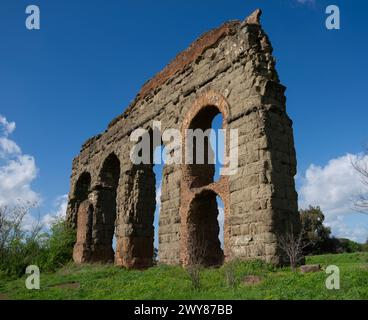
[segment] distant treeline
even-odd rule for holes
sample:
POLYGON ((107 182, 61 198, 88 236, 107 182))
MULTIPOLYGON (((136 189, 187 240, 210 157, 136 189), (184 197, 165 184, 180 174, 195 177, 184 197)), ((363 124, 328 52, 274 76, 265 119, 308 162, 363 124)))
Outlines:
POLYGON ((303 241, 307 244, 304 249, 304 255, 312 255, 328 253, 342 253, 347 252, 347 253, 363 251, 368 251, 368 238, 365 244, 358 243, 348 239, 332 237, 331 234, 331 229, 323 224, 324 223, 325 217, 320 207, 309 206, 309 208, 304 210, 300 210, 300 216, 302 224, 303 241))

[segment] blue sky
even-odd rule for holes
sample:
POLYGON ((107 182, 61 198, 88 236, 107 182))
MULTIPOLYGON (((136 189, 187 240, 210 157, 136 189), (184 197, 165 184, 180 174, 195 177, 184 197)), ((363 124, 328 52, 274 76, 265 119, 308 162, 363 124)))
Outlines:
POLYGON ((41 214, 47 214, 58 211, 62 198, 68 191, 72 158, 79 153, 81 144, 91 136, 104 131, 110 120, 124 111, 143 83, 159 71, 180 51, 184 49, 201 34, 231 19, 242 19, 258 7, 263 10, 262 23, 272 42, 281 81, 287 88, 287 110, 293 120, 298 163, 297 183, 301 206, 320 203, 335 234, 363 241, 368 237, 368 217, 352 213, 350 197, 361 188, 348 165, 350 157, 359 157, 363 143, 368 141, 366 121, 368 114, 366 98, 368 66, 365 57, 368 47, 368 28, 366 24, 368 5, 367 1, 308 1, 288 0, 260 1, 242 0, 174 1, 170 0, 144 1, 86 1, 82 0, 42 1, 2 0, 0 6, 0 114, 9 123, 15 122, 16 128, 6 131, 3 120, 2 137, 17 144, 20 150, 0 156, 0 191, 9 170, 9 161, 27 176, 20 179, 11 191, 42 197, 41 214), (41 12, 41 30, 31 32, 25 28, 25 7, 30 4, 39 5, 41 12), (325 8, 332 3, 338 5, 341 12, 341 30, 326 30, 325 25, 325 8))

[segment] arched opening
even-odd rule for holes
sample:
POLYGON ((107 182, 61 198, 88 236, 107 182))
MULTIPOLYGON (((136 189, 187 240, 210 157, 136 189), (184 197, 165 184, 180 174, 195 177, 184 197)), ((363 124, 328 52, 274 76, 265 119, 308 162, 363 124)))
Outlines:
POLYGON ((163 162, 162 155, 163 149, 162 145, 155 147, 153 154, 153 165, 152 169, 154 174, 155 196, 156 205, 155 206, 154 219, 153 223, 154 233, 153 245, 154 249, 153 254, 153 264, 157 264, 160 258, 159 255, 159 226, 161 207, 161 190, 162 186, 163 168, 163 162))
POLYGON ((224 259, 224 255, 219 238, 220 230, 218 218, 219 212, 216 193, 210 190, 203 191, 195 197, 190 205, 188 215, 188 236, 189 264, 200 264, 206 266, 217 266, 222 264, 224 259))
POLYGON ((222 201, 221 197, 217 196, 216 198, 218 207, 218 214, 217 219, 219 226, 219 232, 218 236, 220 243, 221 249, 224 250, 224 210, 225 210, 223 201, 222 201))
POLYGON ((210 140, 211 147, 214 152, 215 168, 214 176, 213 180, 217 182, 220 178, 220 172, 221 168, 224 163, 225 147, 225 141, 224 132, 220 129, 223 129, 223 118, 222 113, 219 113, 213 118, 211 127, 213 131, 212 131, 211 135, 210 140))
POLYGON ((217 106, 206 106, 199 111, 190 122, 186 136, 186 155, 187 171, 190 178, 190 188, 197 188, 210 184, 220 178, 219 170, 223 161, 224 149, 224 140, 219 131, 223 126, 223 116, 217 106))
POLYGON ((74 198, 80 203, 88 198, 88 197, 90 190, 91 181, 91 177, 90 173, 86 172, 83 172, 78 179, 76 183, 74 194, 74 198))
POLYGON ((83 172, 76 183, 74 194, 75 208, 75 224, 77 229, 76 240, 73 251, 73 257, 74 261, 78 263, 82 263, 90 261, 91 255, 92 238, 93 220, 93 213, 94 209, 88 198, 90 192, 91 184, 91 175, 87 172, 83 172))
POLYGON ((93 249, 93 261, 113 262, 114 258, 114 252, 113 245, 115 242, 115 223, 117 215, 117 189, 119 184, 120 174, 120 162, 116 155, 112 152, 104 161, 99 177, 99 184, 96 189, 97 195, 97 201, 95 211, 95 216, 93 240, 94 244, 93 249))
POLYGON ((90 173, 85 171, 79 177, 76 183, 74 191, 74 196, 72 199, 72 205, 74 208, 75 215, 74 216, 74 225, 78 227, 78 216, 79 208, 82 203, 87 200, 90 192, 91 184, 91 177, 90 173))

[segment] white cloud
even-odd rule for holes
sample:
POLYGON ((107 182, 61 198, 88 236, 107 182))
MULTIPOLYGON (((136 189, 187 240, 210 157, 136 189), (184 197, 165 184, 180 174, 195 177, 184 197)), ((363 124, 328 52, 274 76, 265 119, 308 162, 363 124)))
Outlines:
POLYGON ((54 209, 52 212, 42 215, 39 213, 38 208, 30 208, 30 210, 25 216, 22 222, 22 228, 26 231, 33 231, 36 227, 41 226, 45 230, 49 230, 53 223, 57 221, 57 220, 66 216, 66 213, 68 201, 68 195, 64 195, 57 198, 54 204, 54 209))
POLYGON ((160 209, 161 203, 161 193, 162 193, 161 189, 162 181, 160 180, 156 185, 156 206, 159 210, 160 209))
POLYGON ((9 135, 14 132, 16 125, 14 122, 8 122, 6 118, 0 115, 0 205, 16 205, 19 201, 24 202, 40 202, 41 200, 40 196, 32 189, 31 184, 37 175, 37 169, 34 157, 22 153, 21 149, 14 140, 9 139, 9 135))
POLYGON ((68 196, 64 195, 57 198, 52 212, 36 217, 39 214, 37 206, 41 204, 41 196, 32 189, 32 183, 37 177, 38 171, 34 157, 30 155, 24 154, 18 144, 9 137, 14 131, 16 127, 15 122, 9 122, 5 117, 0 115, 0 205, 24 205, 31 204, 30 212, 24 217, 23 226, 24 230, 31 231, 38 223, 48 229, 55 220, 65 216, 67 207, 68 196))
POLYGON ((15 122, 8 122, 7 120, 4 116, 0 115, 0 127, 3 132, 4 135, 7 136, 13 132, 15 130, 16 126, 15 122))
POLYGON ((351 239, 351 240, 363 243, 368 237, 367 218, 365 223, 347 223, 349 218, 343 216, 339 216, 334 220, 330 221, 329 225, 334 232, 338 237, 351 239))
POLYGON ((4 158, 7 156, 11 155, 20 154, 21 152, 20 148, 19 147, 15 142, 11 140, 6 137, 0 137, 0 158, 4 158))
POLYGON ((40 219, 36 219, 31 213, 27 213, 24 217, 23 221, 22 222, 22 227, 24 231, 30 232, 34 231, 37 226, 42 222, 38 220, 40 219))
POLYGON ((301 177, 301 186, 299 190, 299 207, 304 208, 308 207, 309 205, 320 206, 325 215, 325 219, 326 225, 330 226, 335 236, 348 238, 357 241, 364 242, 368 235, 368 217, 363 215, 359 218, 359 222, 351 222, 352 216, 359 215, 353 209, 353 201, 356 196, 364 191, 364 187, 358 174, 352 166, 352 162, 359 160, 368 163, 368 156, 348 154, 331 160, 324 166, 318 166, 311 164, 305 173, 305 176, 301 177))
POLYGON ((66 194, 57 198, 55 204, 55 210, 52 212, 47 214, 42 217, 42 223, 46 228, 50 228, 52 224, 53 223, 57 220, 61 218, 65 218, 66 214, 67 207, 68 201, 68 195, 66 194))

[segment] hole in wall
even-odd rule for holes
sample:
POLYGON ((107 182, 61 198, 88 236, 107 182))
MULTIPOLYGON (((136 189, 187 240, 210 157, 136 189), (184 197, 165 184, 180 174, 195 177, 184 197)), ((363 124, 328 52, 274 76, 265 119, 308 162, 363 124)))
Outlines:
POLYGON ((96 218, 94 229, 95 229, 95 241, 97 241, 98 248, 101 248, 101 252, 95 252, 94 260, 99 260, 114 261, 114 254, 116 250, 116 231, 115 224, 117 216, 117 189, 119 184, 120 174, 120 162, 116 155, 112 152, 106 159, 103 164, 100 174, 100 185, 98 188, 98 197, 96 209, 97 211, 95 216, 96 218))
POLYGON ((222 130, 223 118, 222 113, 219 113, 213 118, 211 127, 213 130, 211 134, 210 140, 210 144, 213 151, 214 152, 215 168, 214 174, 213 181, 217 182, 220 178, 220 171, 224 162, 224 151, 225 153, 224 144, 225 140, 223 139, 225 138, 222 130))
POLYGON ((88 197, 91 181, 91 177, 90 173, 86 172, 83 172, 78 179, 75 188, 74 197, 76 198, 77 202, 81 203, 83 201, 89 198, 88 197))
POLYGON ((219 205, 217 201, 218 196, 211 190, 204 190, 194 198, 190 206, 188 216, 188 234, 189 264, 198 264, 206 266, 218 266, 222 264, 224 259, 224 254, 219 237, 220 231, 219 220, 220 212, 219 205))
POLYGON ((186 161, 191 160, 193 162, 186 165, 187 170, 190 180, 190 187, 195 188, 202 187, 220 179, 220 169, 223 162, 224 154, 224 138, 222 132, 217 131, 222 128, 223 116, 222 114, 216 106, 206 106, 197 113, 191 121, 188 128, 189 130, 186 136, 186 142, 187 154, 186 161), (193 155, 188 157, 188 153, 193 155))
POLYGON ((163 161, 162 157, 163 147, 162 145, 155 147, 153 154, 153 170, 155 178, 155 195, 156 203, 154 215, 154 220, 153 224, 154 232, 153 247, 154 245, 153 262, 154 264, 158 262, 160 258, 158 253, 159 251, 159 226, 161 207, 161 190, 162 186, 163 168, 163 161))

